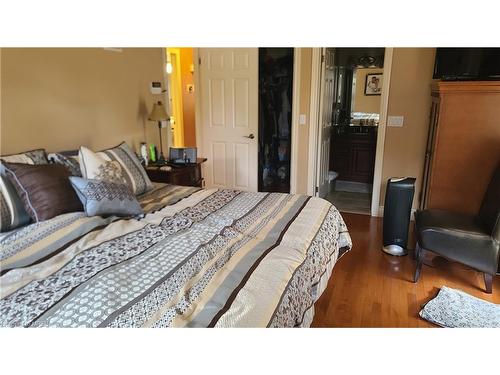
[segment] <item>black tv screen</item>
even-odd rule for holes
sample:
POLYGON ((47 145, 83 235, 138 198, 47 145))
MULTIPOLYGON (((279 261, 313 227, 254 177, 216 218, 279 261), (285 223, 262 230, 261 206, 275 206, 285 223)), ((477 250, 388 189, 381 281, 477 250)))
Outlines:
POLYGON ((434 70, 434 78, 445 80, 500 80, 500 48, 437 48, 434 70))

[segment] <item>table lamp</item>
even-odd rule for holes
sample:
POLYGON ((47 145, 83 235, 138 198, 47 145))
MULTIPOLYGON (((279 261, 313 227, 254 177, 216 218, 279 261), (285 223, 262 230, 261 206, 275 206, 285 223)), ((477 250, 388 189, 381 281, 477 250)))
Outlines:
POLYGON ((168 120, 169 116, 166 111, 161 101, 154 104, 151 112, 149 116, 148 120, 153 121, 157 121, 159 130, 160 144, 160 155, 157 157, 158 163, 165 163, 165 159, 163 154, 162 139, 161 133, 162 127, 162 121, 168 120))

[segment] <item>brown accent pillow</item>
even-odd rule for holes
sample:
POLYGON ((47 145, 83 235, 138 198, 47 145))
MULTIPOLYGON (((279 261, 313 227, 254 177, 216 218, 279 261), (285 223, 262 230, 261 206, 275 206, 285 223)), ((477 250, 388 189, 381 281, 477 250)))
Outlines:
POLYGON ((36 165, 9 163, 4 162, 5 169, 5 173, 14 186, 20 197, 29 216, 36 222, 50 219, 58 215, 71 212, 83 211, 83 207, 69 180, 70 172, 65 166, 56 164, 36 165))

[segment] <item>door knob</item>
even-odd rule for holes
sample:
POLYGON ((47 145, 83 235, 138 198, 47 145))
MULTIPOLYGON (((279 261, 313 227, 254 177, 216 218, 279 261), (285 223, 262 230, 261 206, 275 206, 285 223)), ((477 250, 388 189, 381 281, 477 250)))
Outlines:
POLYGON ((247 136, 243 136, 250 139, 254 139, 255 137, 253 133, 252 133, 247 136))

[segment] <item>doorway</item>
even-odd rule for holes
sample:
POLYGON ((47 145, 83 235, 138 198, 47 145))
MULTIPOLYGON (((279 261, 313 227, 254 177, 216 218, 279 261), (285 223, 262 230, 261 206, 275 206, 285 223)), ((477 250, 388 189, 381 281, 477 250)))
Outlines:
POLYGON ((200 149, 199 155, 208 159, 204 166, 204 176, 207 188, 235 188, 240 190, 257 191, 258 169, 258 48, 198 48, 198 74, 197 83, 199 88, 197 96, 199 105, 197 113, 198 137, 200 149))
POLYGON ((260 52, 262 56, 271 56, 275 61, 269 61, 271 68, 265 81, 269 84, 277 84, 276 97, 273 106, 274 117, 278 125, 267 129, 260 129, 268 124, 261 121, 263 116, 262 90, 259 94, 259 48, 200 48, 195 50, 195 60, 197 64, 195 78, 198 89, 196 95, 196 120, 199 155, 208 159, 203 167, 203 171, 207 187, 228 188, 255 191, 287 191, 295 194, 297 187, 297 154, 290 151, 298 148, 291 142, 297 142, 296 132, 298 131, 299 115, 298 100, 301 82, 300 68, 302 59, 300 48, 270 48, 260 52), (276 178, 265 186, 259 186, 259 177, 263 178, 272 176, 276 178), (263 145, 268 144, 268 153, 263 152, 259 162, 259 147, 261 140, 263 145), (268 162, 278 166, 273 173, 270 168, 264 172, 266 156, 268 162), (260 137, 261 133, 266 134, 270 129, 270 144, 260 137), (274 150, 269 149, 274 145, 279 146, 274 150))
POLYGON ((194 73, 195 66, 193 52, 193 48, 181 48, 169 47, 165 49, 166 57, 166 67, 169 103, 168 108, 170 115, 170 135, 169 144, 173 147, 196 147, 195 105, 196 100, 195 96, 194 73))
POLYGON ((259 191, 290 193, 292 118, 292 108, 294 61, 294 48, 259 48, 259 124, 258 187, 259 191))
MULTIPOLYGON (((323 180, 317 179, 316 187, 324 186, 316 194, 330 201, 341 211, 361 214, 378 215, 378 206, 380 191, 380 184, 388 91, 386 87, 388 80, 384 80, 386 72, 390 77, 390 67, 392 59, 392 49, 376 48, 327 48, 322 51, 322 56, 333 54, 333 63, 325 64, 323 56, 321 63, 316 57, 316 63, 322 65, 315 79, 313 72, 312 93, 315 88, 320 91, 319 98, 316 102, 311 101, 311 108, 319 108, 318 131, 309 138, 317 155, 323 155, 312 168, 317 176, 324 176, 323 180), (328 115, 331 126, 327 128, 329 139, 329 150, 320 141, 325 138, 324 133, 325 127, 319 125, 325 108, 332 111, 328 115), (329 71, 333 71, 332 97, 324 87, 328 87, 325 79, 329 71), (387 71, 384 66, 387 55, 389 62, 387 71)), ((315 63, 313 54, 313 69, 315 63)))

